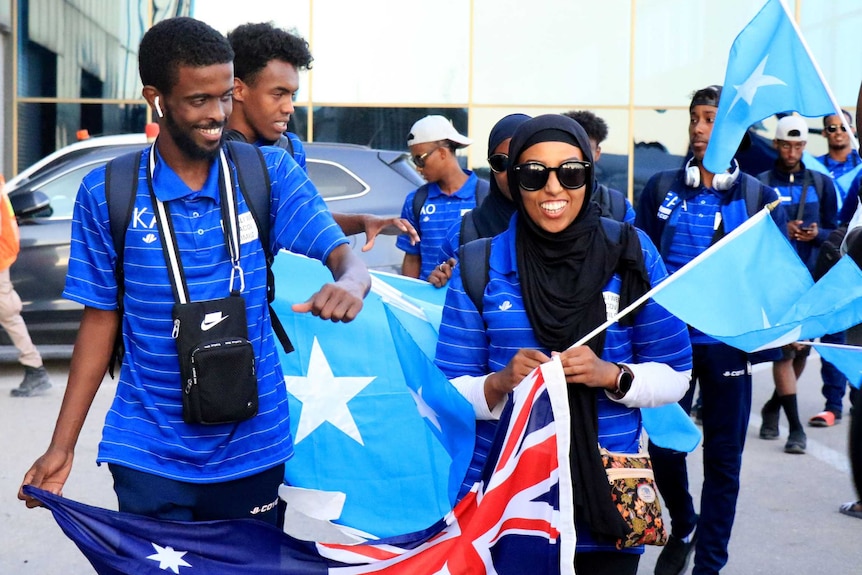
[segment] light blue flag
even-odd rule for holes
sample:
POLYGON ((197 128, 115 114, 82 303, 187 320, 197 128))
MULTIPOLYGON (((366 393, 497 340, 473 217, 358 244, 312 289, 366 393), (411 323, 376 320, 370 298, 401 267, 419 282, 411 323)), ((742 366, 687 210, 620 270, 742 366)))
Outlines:
POLYGON ((713 130, 703 163, 710 172, 721 173, 728 168, 748 127, 776 113, 795 111, 804 116, 817 117, 835 112, 835 107, 814 63, 781 0, 768 0, 761 10, 736 38, 730 50, 724 84, 713 130))
POLYGON ((824 359, 831 363, 841 371, 847 378, 850 384, 859 390, 862 383, 862 348, 853 346, 844 346, 825 344, 814 344, 813 346, 821 356, 824 359))
POLYGON ((786 341, 788 328, 777 326, 792 307, 814 284, 806 267, 765 208, 734 230, 657 286, 653 299, 682 320, 708 335, 745 351, 770 348, 792 342, 798 338, 786 341))
POLYGON ((358 317, 350 323, 335 323, 292 311, 289 305, 307 300, 322 284, 333 281, 330 274, 319 262, 284 252, 276 257, 273 269, 277 283, 275 308, 296 350, 281 357, 289 398, 295 456, 286 464, 286 484, 308 490, 289 489, 288 509, 293 505, 319 513, 315 518, 345 525, 368 536, 385 537, 426 529, 450 511, 471 458, 475 434, 475 415, 472 408, 393 318, 388 318, 381 297, 370 292, 358 317))
POLYGON ((802 161, 807 169, 819 172, 831 178, 832 176, 830 172, 822 162, 816 157, 806 150, 802 155, 802 161))
POLYGON ((764 209, 656 287, 653 299, 682 320, 710 336, 739 349, 750 352, 774 348, 801 340, 816 338, 829 333, 837 333, 862 322, 862 271, 849 256, 842 257, 816 284, 794 250, 764 209))

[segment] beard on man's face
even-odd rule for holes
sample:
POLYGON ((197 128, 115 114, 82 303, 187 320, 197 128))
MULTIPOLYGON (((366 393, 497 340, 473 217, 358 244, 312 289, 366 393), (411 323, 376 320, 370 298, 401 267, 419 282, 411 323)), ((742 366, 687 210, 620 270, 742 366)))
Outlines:
MULTIPOLYGON (((171 137, 179 149, 188 156, 191 160, 212 160, 217 156, 224 142, 224 131, 222 134, 219 144, 211 149, 200 146, 194 140, 191 135, 192 128, 185 130, 177 124, 168 110, 164 110, 164 117, 167 129, 171 137)), ((213 122, 205 126, 196 126, 203 129, 224 128, 226 122, 213 122)))

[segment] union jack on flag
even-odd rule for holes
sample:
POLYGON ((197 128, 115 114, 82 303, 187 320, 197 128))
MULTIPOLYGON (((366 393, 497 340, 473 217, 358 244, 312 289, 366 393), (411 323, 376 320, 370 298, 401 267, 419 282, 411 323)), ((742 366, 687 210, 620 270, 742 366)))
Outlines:
POLYGON ((163 521, 92 507, 26 486, 25 491, 41 500, 52 511, 61 528, 80 548, 100 575, 145 574, 269 575, 282 574, 346 575, 519 574, 573 574, 575 542, 573 498, 568 465, 569 417, 563 372, 557 359, 532 372, 516 389, 503 416, 483 478, 449 515, 423 532, 351 545, 300 541, 263 522, 247 519, 196 523, 163 521))

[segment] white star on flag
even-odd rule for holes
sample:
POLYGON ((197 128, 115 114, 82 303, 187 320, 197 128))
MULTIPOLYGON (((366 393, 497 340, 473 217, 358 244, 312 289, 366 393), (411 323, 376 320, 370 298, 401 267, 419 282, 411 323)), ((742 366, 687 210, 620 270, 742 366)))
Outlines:
POLYGON ((419 388, 418 393, 413 391, 409 386, 408 389, 416 404, 419 415, 427 420, 440 432, 442 432, 442 428, 437 414, 427 403, 422 396, 423 390, 422 386, 419 388))
POLYGON ((306 376, 284 376, 287 389, 302 405, 295 443, 299 443, 325 422, 330 423, 361 445, 365 445, 347 404, 352 399, 373 381, 376 377, 335 377, 318 341, 315 336, 313 342, 306 376))
POLYGON ((152 546, 158 552, 147 557, 148 559, 159 562, 159 568, 162 570, 170 569, 174 574, 179 575, 179 567, 188 567, 192 566, 182 558, 187 552, 185 551, 176 551, 170 546, 163 547, 151 542, 152 546))
POLYGON ((742 98, 750 106, 754 99, 756 92, 760 87, 772 85, 786 85, 786 83, 779 78, 769 75, 765 75, 764 72, 767 62, 769 56, 767 55, 747 79, 740 85, 733 86, 738 91, 728 110, 728 115, 737 102, 742 98))

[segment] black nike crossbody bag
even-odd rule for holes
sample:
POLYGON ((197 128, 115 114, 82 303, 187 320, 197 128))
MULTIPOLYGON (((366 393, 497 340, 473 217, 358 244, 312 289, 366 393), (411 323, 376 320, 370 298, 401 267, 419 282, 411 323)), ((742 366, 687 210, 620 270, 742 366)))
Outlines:
POLYGON ((222 152, 219 178, 222 221, 227 249, 231 259, 230 295, 219 299, 191 302, 167 205, 156 198, 151 184, 150 190, 169 274, 176 302, 172 309, 173 326, 172 333, 178 353, 182 387, 183 420, 187 423, 210 425, 234 423, 251 418, 257 413, 259 400, 254 350, 248 336, 245 301, 241 294, 244 287, 243 273, 240 264, 240 247, 235 190, 229 179, 229 168, 222 152), (238 280, 240 285, 238 290, 233 286, 238 280))

